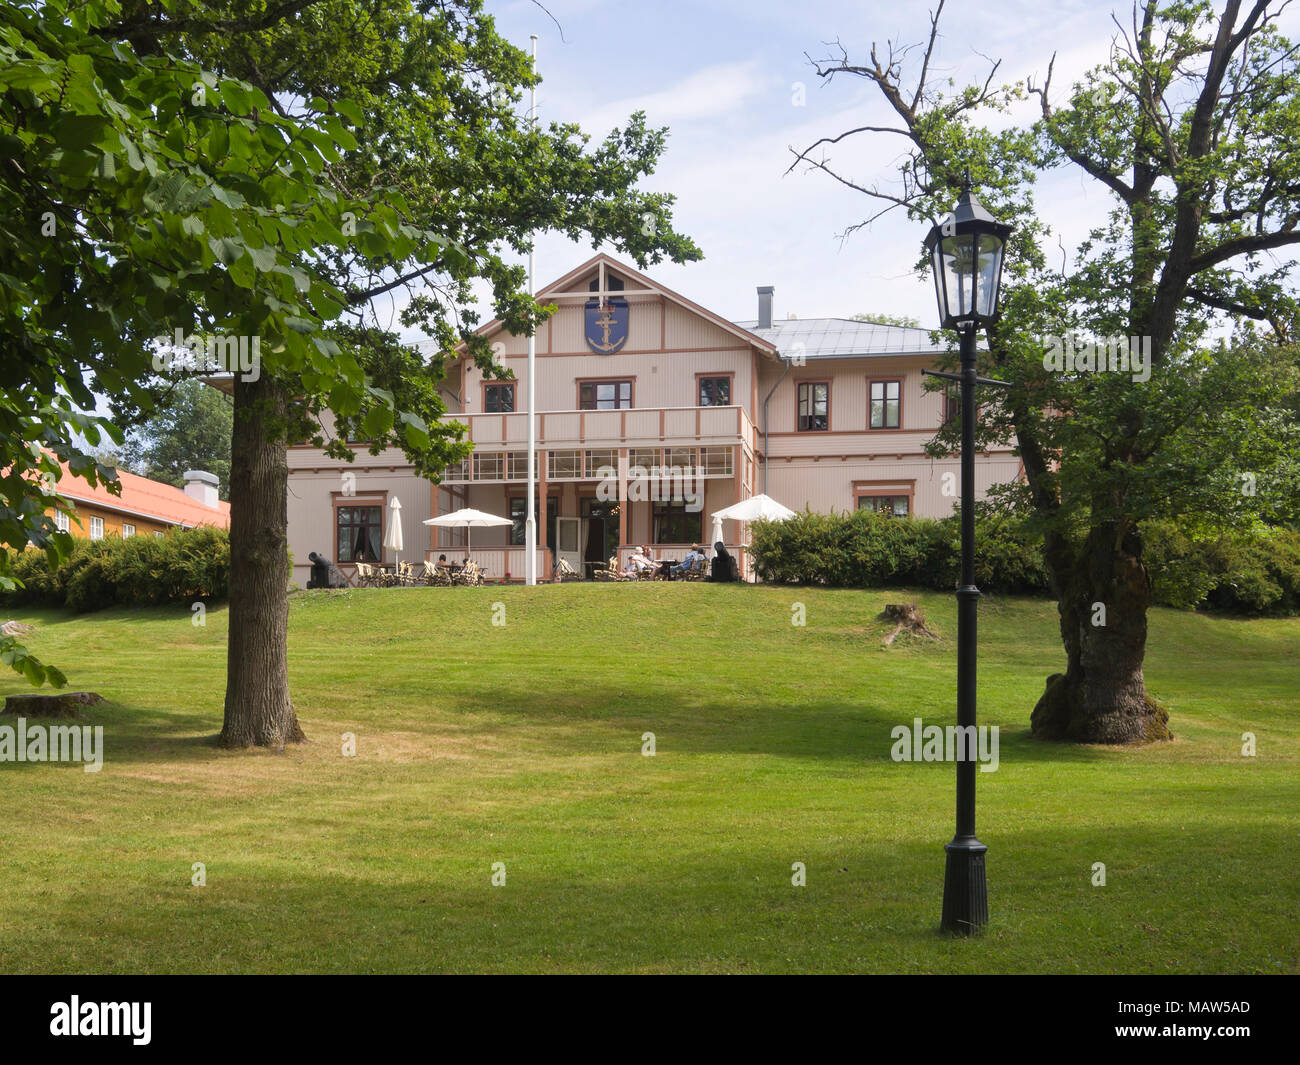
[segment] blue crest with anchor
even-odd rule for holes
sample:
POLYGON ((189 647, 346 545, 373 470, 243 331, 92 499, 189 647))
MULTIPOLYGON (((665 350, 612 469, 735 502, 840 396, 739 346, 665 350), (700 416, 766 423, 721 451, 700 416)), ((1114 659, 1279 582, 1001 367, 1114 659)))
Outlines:
POLYGON ((597 353, 610 354, 617 352, 626 344, 629 332, 629 308, 626 299, 612 298, 603 301, 590 299, 585 305, 585 340, 589 347, 597 353))

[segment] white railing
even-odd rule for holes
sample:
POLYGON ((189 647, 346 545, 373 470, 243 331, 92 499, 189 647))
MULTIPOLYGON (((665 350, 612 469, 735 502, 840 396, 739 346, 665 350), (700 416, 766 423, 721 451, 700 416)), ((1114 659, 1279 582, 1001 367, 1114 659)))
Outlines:
MULTIPOLYGON (((603 446, 680 446, 742 443, 754 448, 754 427, 744 408, 737 406, 640 408, 605 410, 537 412, 538 449, 597 448, 603 446)), ((457 422, 469 426, 468 438, 476 445, 498 447, 527 447, 527 418, 525 413, 469 413, 450 414, 441 419, 444 423, 457 422)))
MULTIPOLYGON (((460 563, 468 556, 482 569, 487 580, 494 581, 508 580, 523 581, 525 577, 526 548, 522 546, 474 548, 467 551, 463 546, 449 546, 425 551, 425 558, 434 561, 442 554, 446 555, 449 562, 460 563)), ((538 548, 536 552, 538 580, 550 580, 550 550, 538 548)))

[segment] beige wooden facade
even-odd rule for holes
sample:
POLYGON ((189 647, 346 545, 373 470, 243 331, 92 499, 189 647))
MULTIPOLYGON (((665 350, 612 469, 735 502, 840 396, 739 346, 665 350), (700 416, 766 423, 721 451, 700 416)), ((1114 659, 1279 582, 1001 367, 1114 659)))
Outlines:
MULTIPOLYGON (((861 503, 934 518, 951 513, 956 498, 958 462, 928 459, 923 449, 942 423, 943 396, 923 390, 921 371, 938 356, 927 331, 877 327, 839 320, 730 323, 606 255, 599 255, 539 292, 539 301, 558 307, 536 336, 538 499, 546 498, 549 521, 538 511, 539 577, 549 577, 558 553, 581 564, 648 543, 659 557, 681 557, 694 542, 712 542, 711 512, 763 491, 795 510, 850 510, 861 503), (626 340, 610 355, 595 350, 605 335, 591 325, 596 344, 587 343, 587 305, 602 308, 615 299, 626 303, 626 340), (895 425, 872 427, 869 414, 873 382, 897 395, 895 425), (826 397, 827 413, 815 427, 799 421, 800 386, 826 397)), ((505 517, 522 514, 526 483, 526 338, 511 336, 491 322, 482 329, 502 366, 514 376, 512 396, 463 357, 447 381, 448 420, 466 425, 475 453, 436 487, 416 475, 397 449, 342 464, 309 447, 290 449, 289 531, 298 584, 305 584, 309 550, 335 557, 350 574, 352 549, 381 537, 392 495, 401 499, 406 560, 462 555, 466 533, 423 526, 421 520, 467 506, 505 517)), ((523 579, 522 527, 473 530, 473 555, 493 578, 523 579)), ((1017 478, 1020 465, 1008 446, 978 457, 978 490, 1017 478)), ((723 537, 732 549, 744 544, 748 531, 728 522, 723 537)))

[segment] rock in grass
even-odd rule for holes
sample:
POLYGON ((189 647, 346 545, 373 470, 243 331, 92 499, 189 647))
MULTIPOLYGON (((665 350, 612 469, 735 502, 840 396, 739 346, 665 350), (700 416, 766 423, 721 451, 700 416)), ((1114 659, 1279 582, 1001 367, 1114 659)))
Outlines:
POLYGON ((22 694, 7 696, 3 713, 29 718, 40 717, 67 718, 77 717, 83 707, 95 705, 104 701, 103 696, 93 692, 84 691, 53 694, 22 694))

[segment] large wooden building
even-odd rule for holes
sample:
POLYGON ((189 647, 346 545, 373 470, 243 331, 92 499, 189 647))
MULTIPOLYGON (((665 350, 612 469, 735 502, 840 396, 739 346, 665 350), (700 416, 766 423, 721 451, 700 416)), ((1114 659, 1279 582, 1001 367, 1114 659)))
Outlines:
MULTIPOLYGON (((946 416, 944 394, 924 391, 921 372, 939 356, 928 330, 882 326, 845 319, 775 320, 772 288, 759 288, 757 318, 733 323, 602 253, 539 291, 538 300, 559 307, 536 335, 538 577, 548 577, 560 556, 578 570, 646 544, 660 557, 682 557, 692 544, 712 542, 711 513, 762 491, 795 510, 833 511, 868 506, 900 516, 950 514, 956 499, 958 462, 927 457, 923 450, 946 416)), ((449 418, 466 426, 475 451, 436 486, 418 476, 396 448, 344 464, 309 446, 290 449, 289 534, 294 560, 306 560, 309 551, 332 555, 347 573, 356 561, 394 561, 383 545, 392 497, 400 499, 408 560, 464 553, 465 532, 424 526, 419 520, 467 507, 514 519, 509 527, 473 530, 473 557, 494 578, 523 579, 527 462, 526 337, 509 335, 494 321, 481 329, 514 381, 489 380, 464 356, 445 384, 449 418)), ((1020 463, 1008 446, 981 454, 977 461, 977 490, 1017 478, 1020 463)), ((732 548, 743 544, 748 531, 728 522, 723 537, 732 548)), ((305 584, 306 563, 297 561, 297 583, 305 584)))

